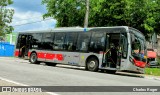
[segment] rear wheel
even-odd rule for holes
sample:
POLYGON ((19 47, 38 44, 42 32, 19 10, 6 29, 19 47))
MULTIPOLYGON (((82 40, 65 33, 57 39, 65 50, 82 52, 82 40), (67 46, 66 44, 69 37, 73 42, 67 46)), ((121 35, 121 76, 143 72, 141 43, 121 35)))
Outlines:
POLYGON ((91 57, 93 58, 88 59, 86 66, 86 68, 90 71, 95 71, 93 72, 98 71, 98 65, 99 65, 98 61, 95 57, 91 57))
POLYGON ((40 62, 36 60, 39 58, 37 58, 37 54, 35 53, 31 53, 30 60, 29 61, 33 64, 40 64, 40 62))

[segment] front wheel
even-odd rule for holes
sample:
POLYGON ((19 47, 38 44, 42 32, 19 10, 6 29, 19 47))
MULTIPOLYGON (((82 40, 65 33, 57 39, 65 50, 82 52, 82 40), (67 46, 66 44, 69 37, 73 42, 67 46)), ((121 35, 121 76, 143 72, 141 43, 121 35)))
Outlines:
POLYGON ((36 53, 32 53, 30 57, 30 60, 29 61, 33 64, 40 64, 40 62, 36 60, 39 58, 37 58, 37 54, 36 53))
POLYGON ((97 59, 93 57, 94 58, 91 58, 88 60, 86 65, 88 70, 90 71, 94 71, 94 72, 98 71, 98 66, 99 64, 97 59))

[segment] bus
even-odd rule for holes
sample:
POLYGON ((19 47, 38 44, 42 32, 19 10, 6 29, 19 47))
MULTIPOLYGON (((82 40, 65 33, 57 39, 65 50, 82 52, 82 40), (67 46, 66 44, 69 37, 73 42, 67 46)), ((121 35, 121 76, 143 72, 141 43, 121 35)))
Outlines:
POLYGON ((116 26, 114 27, 97 27, 89 28, 85 29, 80 27, 56 28, 48 30, 35 31, 19 32, 16 45, 15 54, 16 57, 28 57, 30 62, 34 64, 40 64, 40 62, 44 62, 48 65, 56 66, 56 64, 65 64, 85 67, 86 70, 92 71, 105 70, 114 73, 117 71, 130 71, 135 72, 144 73, 144 69, 146 65, 147 60, 146 55, 147 57, 146 43, 144 35, 139 31, 137 29, 126 26, 116 26))

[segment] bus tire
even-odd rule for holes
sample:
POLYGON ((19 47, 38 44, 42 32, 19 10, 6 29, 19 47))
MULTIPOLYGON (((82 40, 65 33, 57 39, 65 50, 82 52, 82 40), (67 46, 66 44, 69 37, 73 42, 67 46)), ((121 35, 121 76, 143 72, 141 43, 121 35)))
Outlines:
POLYGON ((30 61, 32 64, 40 64, 40 61, 37 61, 38 57, 37 59, 37 55, 34 51, 34 53, 31 53, 29 62, 30 61))
POLYGON ((98 71, 98 67, 99 65, 98 60, 94 57, 90 57, 92 58, 89 58, 86 65, 87 67, 86 68, 90 71, 94 71, 94 72, 98 71))
POLYGON ((45 61, 46 65, 51 66, 56 66, 57 64, 56 63, 46 62, 45 61))

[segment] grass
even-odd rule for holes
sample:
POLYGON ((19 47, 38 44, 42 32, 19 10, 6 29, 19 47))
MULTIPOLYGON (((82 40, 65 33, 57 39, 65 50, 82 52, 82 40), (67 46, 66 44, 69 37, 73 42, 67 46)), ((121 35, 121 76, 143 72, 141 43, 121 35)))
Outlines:
POLYGON ((150 75, 156 76, 160 76, 160 68, 146 68, 145 70, 145 74, 150 75))
MULTIPOLYGON (((145 68, 145 74, 147 75, 160 76, 160 68, 150 68, 145 68)), ((160 67, 160 58, 157 58, 158 64, 159 62, 159 67, 160 67)))

